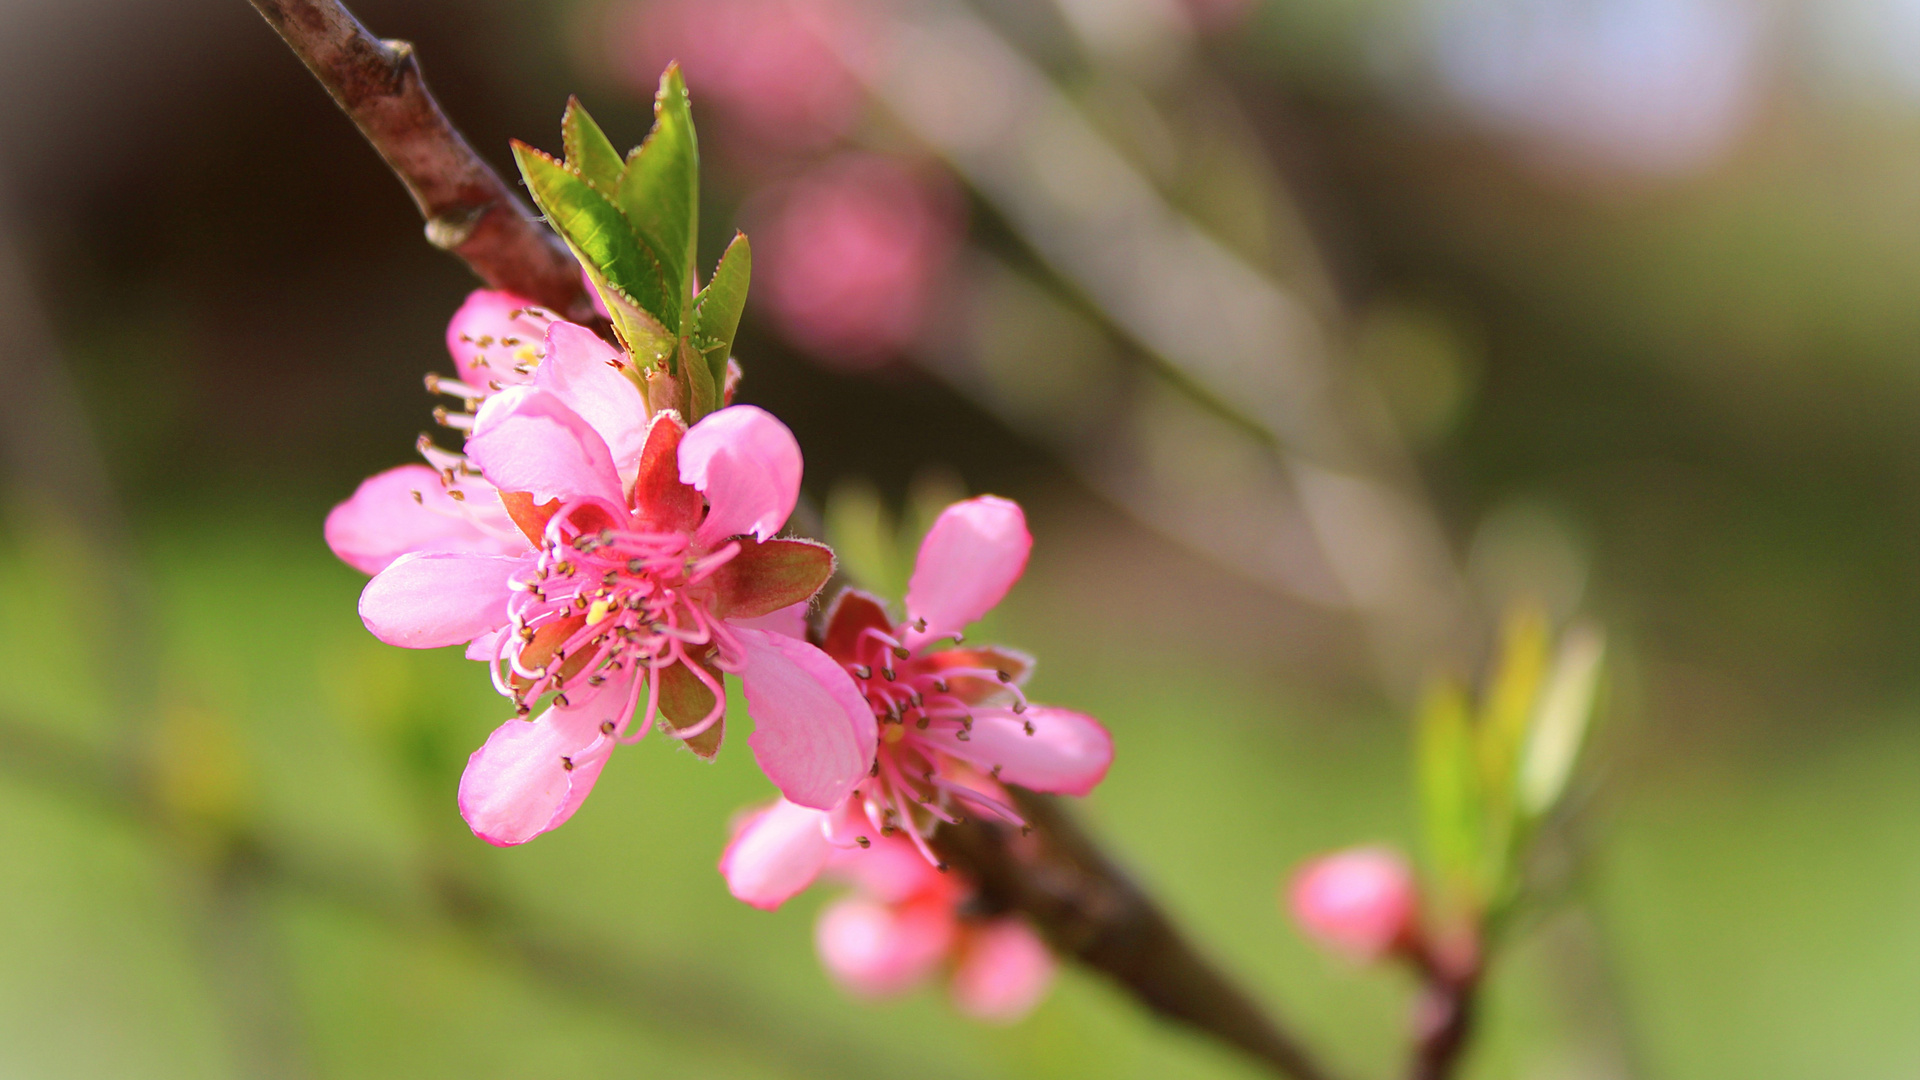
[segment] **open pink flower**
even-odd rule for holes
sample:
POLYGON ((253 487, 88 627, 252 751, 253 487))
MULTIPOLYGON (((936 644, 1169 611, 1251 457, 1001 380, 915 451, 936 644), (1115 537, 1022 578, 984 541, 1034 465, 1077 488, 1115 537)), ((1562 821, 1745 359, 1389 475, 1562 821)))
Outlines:
POLYGON ((1112 738, 1096 720, 1079 712, 1028 703, 1020 687, 1032 669, 1032 659, 1006 648, 959 646, 962 630, 997 604, 1023 572, 1031 544, 1022 511, 1012 501, 989 496, 956 503, 941 514, 923 542, 908 590, 905 622, 896 626, 877 598, 849 589, 835 601, 816 642, 853 677, 879 727, 874 765, 843 805, 826 810, 776 803, 751 819, 732 841, 719 865, 735 897, 771 910, 806 887, 839 851, 853 860, 877 839, 901 835, 918 849, 929 868, 939 863, 925 841, 936 826, 962 812, 981 812, 1024 826, 1001 782, 1039 791, 1084 795, 1102 780, 1112 760, 1112 738), (955 647, 933 648, 950 637, 955 647))
POLYGON ((958 876, 933 869, 910 845, 890 837, 865 850, 842 852, 832 864, 834 875, 853 881, 857 890, 824 908, 816 925, 816 946, 826 971, 848 991, 866 997, 886 997, 910 991, 944 967, 949 973, 949 990, 956 1007, 979 1019, 1007 1022, 1024 1017, 1045 995, 1056 967, 1052 954, 1025 922, 1016 917, 982 918, 963 915, 971 890, 958 876))
POLYGON ((768 777, 797 805, 834 807, 865 775, 874 753, 877 726, 850 677, 818 648, 762 625, 810 599, 832 572, 832 553, 809 541, 775 538, 797 500, 802 461, 792 434, 772 416, 750 406, 725 407, 688 429, 672 411, 650 416, 616 349, 577 325, 554 322, 525 382, 490 391, 479 400, 465 455, 434 478, 453 478, 438 497, 395 496, 412 473, 373 478, 329 519, 329 538, 343 559, 376 572, 359 606, 368 629, 387 643, 422 649, 467 642, 469 656, 492 664, 495 684, 525 718, 546 694, 552 701, 536 718, 509 720, 473 755, 460 787, 461 811, 477 834, 495 844, 519 844, 566 821, 586 796, 614 745, 642 738, 656 721, 705 757, 718 752, 725 708, 724 672, 740 674, 756 729, 748 743, 768 777), (477 510, 473 517, 447 524, 446 503, 477 510))
POLYGON ((1418 901, 1413 874, 1405 859, 1393 850, 1379 847, 1356 847, 1311 859, 1294 876, 1289 893, 1294 917, 1308 935, 1326 947, 1363 962, 1377 961, 1393 950, 1411 944, 1417 935, 1418 901))

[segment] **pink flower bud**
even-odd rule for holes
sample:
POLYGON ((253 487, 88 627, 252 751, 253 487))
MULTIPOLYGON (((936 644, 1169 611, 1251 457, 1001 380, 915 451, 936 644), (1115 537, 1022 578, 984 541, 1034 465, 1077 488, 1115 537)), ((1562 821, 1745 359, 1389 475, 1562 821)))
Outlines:
POLYGON ((1292 912, 1306 934, 1328 948, 1362 961, 1376 961, 1412 936, 1417 918, 1417 895, 1412 873, 1405 859, 1396 852, 1382 847, 1357 847, 1315 858, 1303 866, 1292 879, 1290 893, 1292 912))

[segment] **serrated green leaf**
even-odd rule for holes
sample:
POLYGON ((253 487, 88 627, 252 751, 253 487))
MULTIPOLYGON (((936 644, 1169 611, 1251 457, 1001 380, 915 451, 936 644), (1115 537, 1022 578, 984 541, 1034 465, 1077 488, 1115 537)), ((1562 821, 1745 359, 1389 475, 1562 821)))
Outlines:
POLYGON ((616 330, 637 361, 644 365, 658 362, 675 354, 682 305, 667 287, 658 258, 615 205, 590 185, 577 171, 516 140, 512 149, 531 193, 547 219, 585 267, 609 309, 616 330))
POLYGON ((1485 900, 1483 871, 1485 858, 1482 777, 1467 697, 1459 687, 1443 682, 1429 692, 1416 721, 1416 764, 1422 823, 1428 857, 1446 902, 1455 907, 1475 912, 1485 900))
POLYGON ((601 193, 611 199, 617 197, 625 169, 623 158, 603 131, 588 114, 577 97, 570 97, 562 121, 566 165, 574 169, 601 193))
POLYGON ((751 249, 745 233, 738 233, 723 254, 711 280, 695 299, 692 338, 695 347, 704 359, 716 387, 724 387, 727 360, 730 356, 747 295, 751 276, 751 249))
POLYGON ((660 257, 664 274, 678 302, 670 322, 661 311, 662 320, 681 334, 688 328, 677 319, 691 299, 698 223, 698 150, 686 86, 676 63, 664 72, 655 101, 655 125, 641 146, 629 156, 618 196, 619 206, 639 234, 648 241, 660 257))

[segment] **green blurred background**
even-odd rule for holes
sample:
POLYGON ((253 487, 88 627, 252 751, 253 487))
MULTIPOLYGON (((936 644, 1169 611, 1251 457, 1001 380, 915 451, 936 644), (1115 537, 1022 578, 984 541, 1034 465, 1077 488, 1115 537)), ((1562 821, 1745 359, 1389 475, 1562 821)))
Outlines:
MULTIPOLYGON (((1496 963, 1470 1076, 1554 1079, 1910 1077, 1920 1072, 1920 617, 1920 5, 1908 0, 1268 0, 954 0, 859 11, 988 33, 1034 72, 1176 220, 1306 312, 1332 386, 1317 422, 1352 439, 1247 438, 1262 403, 1181 365, 1048 229, 1018 178, 951 152, 880 86, 823 137, 777 145, 687 57, 707 158, 706 260, 736 223, 775 236, 804 181, 849 151, 895 163, 933 193, 910 289, 866 350, 814 322, 807 286, 758 278, 741 344, 745 398, 785 417, 807 451, 809 497, 841 511, 956 486, 1020 498, 1038 538, 1031 570, 986 632, 1041 656, 1033 695, 1100 715, 1117 735, 1117 763, 1083 815, 1202 942, 1352 1076, 1389 1076, 1399 1060, 1410 982, 1325 958, 1287 925, 1276 892, 1302 857, 1360 840, 1412 843, 1408 702, 1429 670, 1476 671, 1493 611, 1519 594, 1605 623, 1613 646, 1608 705, 1571 814, 1541 856, 1543 892, 1496 963), (1339 526, 1407 532, 1417 572, 1342 570, 1339 526), (1319 469, 1394 493, 1394 513, 1301 517, 1319 469)), ((404 460, 430 409, 420 375, 448 368, 441 330, 473 281, 425 242, 404 193, 267 27, 240 0, 0 0, 0 349, 7 475, 0 529, 0 647, 16 672, 0 725, 0 1075, 29 1077, 434 1076, 1236 1077, 1256 1072, 1224 1049, 1155 1022, 1099 978, 1071 971, 1027 1022, 997 1029, 956 1018, 935 989, 879 1006, 850 1002, 818 970, 810 940, 821 889, 771 915, 732 902, 714 868, 732 812, 771 793, 739 744, 710 767, 656 739, 617 757, 580 816, 530 847, 498 852, 467 834, 452 798, 466 756, 503 715, 484 677, 455 653, 404 653, 375 643, 354 616, 360 577, 324 549, 320 521, 363 475, 404 460)), ((509 136, 554 148, 565 95, 578 91, 619 142, 643 134, 646 96, 622 65, 658 72, 660 23, 621 5, 379 0, 355 6, 376 33, 415 41, 440 99, 484 154, 504 167, 509 136)), ((992 111, 997 84, 948 86, 950 112, 992 111)), ((1150 298, 1188 272, 1175 260, 1137 286, 1150 298)), ((1100 183, 1048 196, 1099 202, 1100 183)))

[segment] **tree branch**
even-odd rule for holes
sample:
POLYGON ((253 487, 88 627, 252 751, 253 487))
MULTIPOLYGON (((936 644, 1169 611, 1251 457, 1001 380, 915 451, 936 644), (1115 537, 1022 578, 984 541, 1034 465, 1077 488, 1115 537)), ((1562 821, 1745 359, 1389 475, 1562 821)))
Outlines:
POLYGON ((1025 836, 1000 823, 976 818, 941 828, 931 841, 941 856, 975 882, 987 910, 1022 912, 1058 951, 1109 975, 1153 1011, 1226 1041, 1292 1080, 1330 1080, 1331 1074, 1231 981, 1192 948, 1161 909, 1081 831, 1063 805, 1052 797, 1011 789, 1020 810, 1035 828, 1025 836))
POLYGON ((425 219, 428 242, 457 255, 490 286, 532 299, 573 320, 591 325, 596 318, 576 262, 560 241, 534 220, 525 204, 452 125, 426 87, 411 43, 376 39, 338 0, 250 0, 349 116, 407 188, 425 219))

